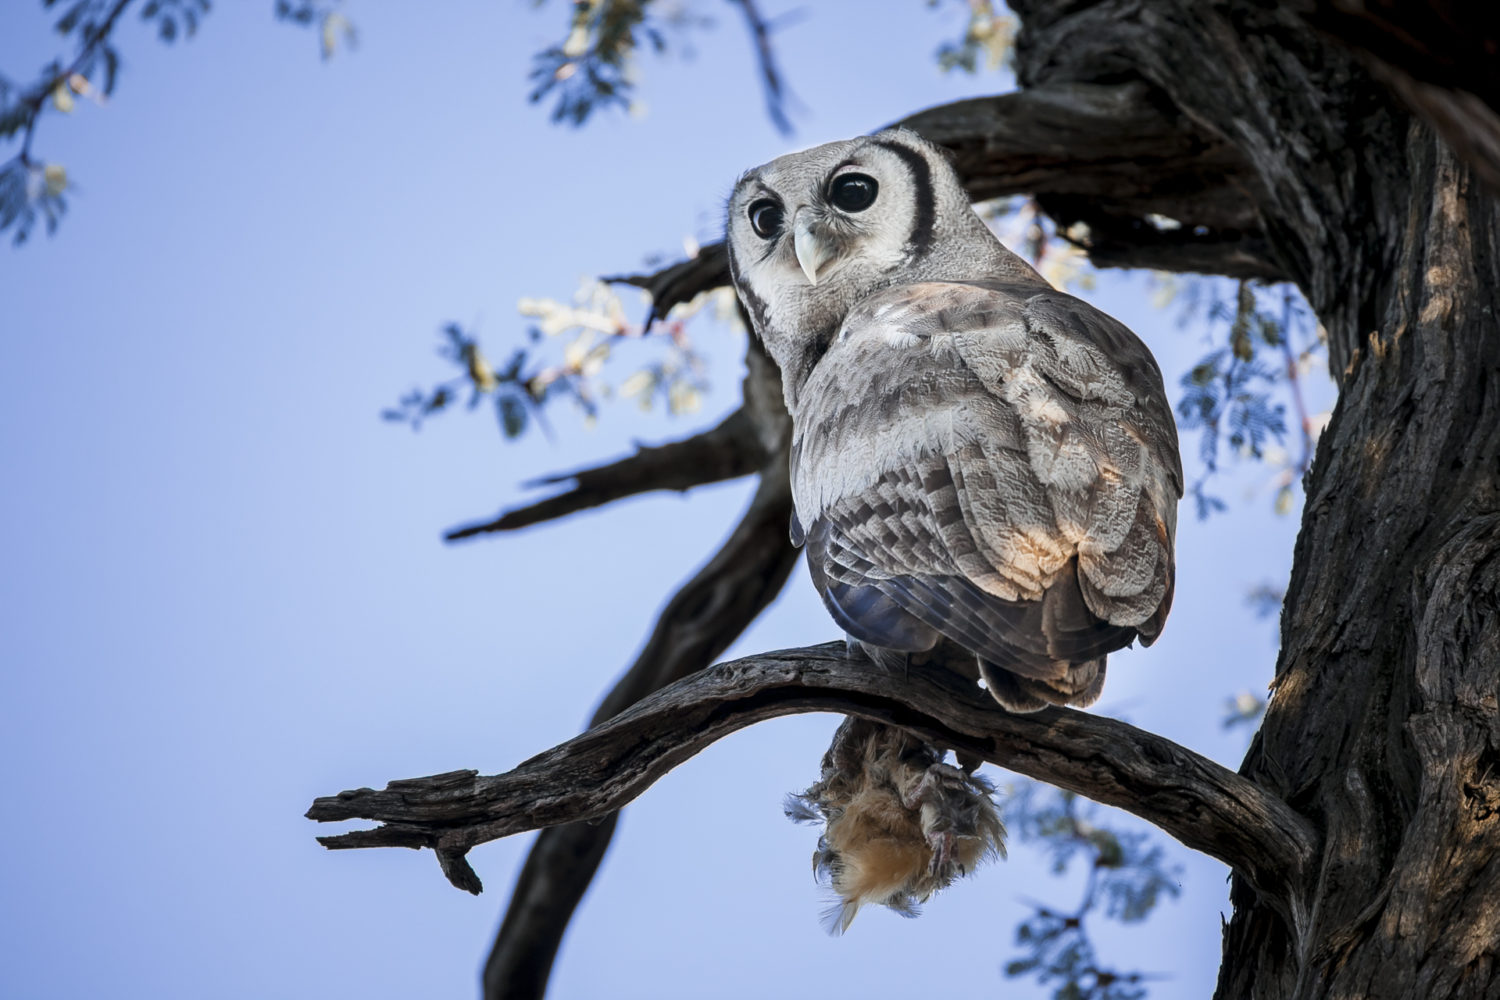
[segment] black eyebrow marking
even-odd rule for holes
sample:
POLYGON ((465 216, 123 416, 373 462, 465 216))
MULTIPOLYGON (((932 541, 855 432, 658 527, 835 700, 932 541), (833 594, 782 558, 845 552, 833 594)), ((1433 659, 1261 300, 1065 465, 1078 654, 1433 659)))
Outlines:
POLYGON ((923 155, 898 141, 876 139, 873 144, 894 154, 901 159, 911 174, 916 193, 916 219, 907 242, 914 257, 925 257, 932 246, 935 221, 935 195, 930 168, 923 155))

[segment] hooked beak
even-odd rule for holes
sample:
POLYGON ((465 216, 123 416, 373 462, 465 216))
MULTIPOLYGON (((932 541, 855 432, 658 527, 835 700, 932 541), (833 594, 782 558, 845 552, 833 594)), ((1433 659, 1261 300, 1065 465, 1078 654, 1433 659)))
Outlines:
POLYGON ((816 285, 819 273, 835 254, 835 250, 824 229, 815 223, 811 209, 804 207, 798 209, 793 218, 794 250, 799 264, 810 284, 816 285))

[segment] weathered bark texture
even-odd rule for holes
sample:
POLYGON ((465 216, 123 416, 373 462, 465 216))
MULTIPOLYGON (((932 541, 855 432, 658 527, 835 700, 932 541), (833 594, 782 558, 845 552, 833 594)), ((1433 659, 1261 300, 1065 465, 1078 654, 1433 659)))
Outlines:
POLYGON ((1464 165, 1354 60, 1285 8, 1252 3, 1104 1, 1024 4, 1019 70, 1028 87, 1140 78, 1180 113, 1241 151, 1255 176, 1248 186, 1274 257, 1300 285, 1324 325, 1341 398, 1315 461, 1286 604, 1275 694, 1243 772, 1314 821, 1323 838, 1322 858, 1287 920, 1237 873, 1219 988, 1220 997, 1500 997, 1500 607, 1500 261, 1496 204, 1464 165))

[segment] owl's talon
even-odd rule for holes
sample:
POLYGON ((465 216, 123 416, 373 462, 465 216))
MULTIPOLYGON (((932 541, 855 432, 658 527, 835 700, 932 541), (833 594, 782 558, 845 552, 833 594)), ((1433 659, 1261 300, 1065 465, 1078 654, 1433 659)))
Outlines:
POLYGON ((952 864, 952 854, 958 838, 950 829, 928 833, 927 840, 932 856, 928 870, 930 875, 939 878, 943 878, 952 864))

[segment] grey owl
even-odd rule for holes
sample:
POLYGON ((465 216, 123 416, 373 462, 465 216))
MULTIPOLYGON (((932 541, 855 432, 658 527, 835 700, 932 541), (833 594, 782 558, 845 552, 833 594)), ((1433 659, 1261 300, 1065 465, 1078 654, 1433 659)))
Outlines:
POLYGON ((814 583, 832 617, 868 656, 895 662, 937 662, 981 679, 1003 707, 1024 713, 1053 704, 1089 705, 1101 694, 1107 654, 1138 639, 1150 645, 1163 627, 1173 592, 1176 507, 1183 491, 1176 431, 1159 369, 1145 345, 1121 323, 1050 285, 995 237, 973 209, 956 173, 939 149, 908 130, 894 130, 786 155, 741 176, 729 203, 726 241, 734 286, 781 374, 792 419, 793 541, 805 545, 814 583))

